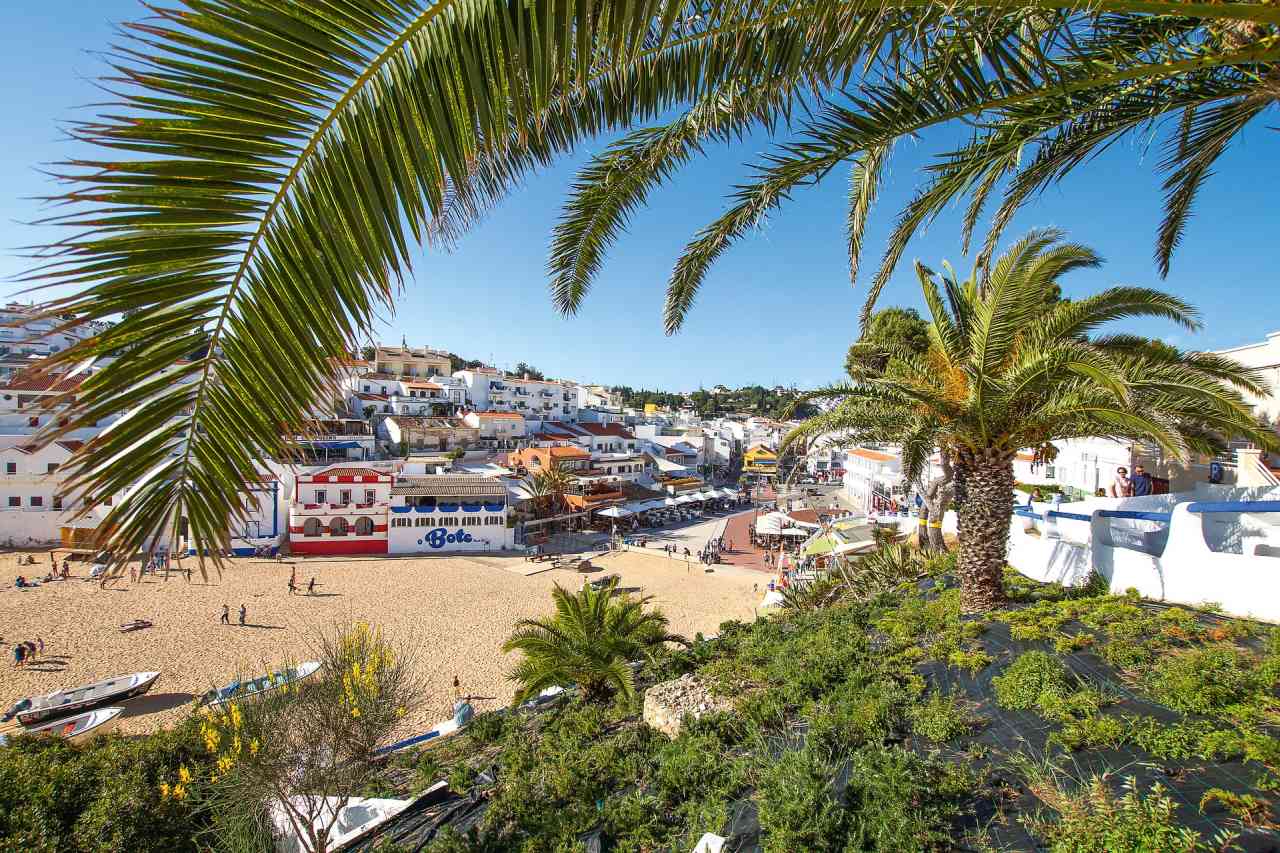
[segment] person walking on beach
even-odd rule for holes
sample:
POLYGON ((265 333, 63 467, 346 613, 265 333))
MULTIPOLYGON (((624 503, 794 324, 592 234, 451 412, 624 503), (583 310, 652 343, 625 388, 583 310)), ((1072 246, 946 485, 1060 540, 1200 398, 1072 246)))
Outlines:
POLYGON ((308 587, 308 595, 314 595, 315 584, 315 580, 314 576, 309 580, 308 587))
POLYGON ((43 641, 41 637, 37 636, 36 640, 36 644, 37 650, 40 655, 43 655, 45 646, 43 641))
POLYGON ((230 625, 229 616, 229 605, 224 603, 222 610, 220 622, 223 624, 230 625))
POLYGON ((296 594, 297 589, 296 588, 295 579, 292 573, 288 581, 288 594, 292 595, 296 594))
POLYGON ((243 627, 246 623, 246 606, 242 603, 239 609, 238 620, 239 618, 239 625, 243 627))
POLYGON ((14 646, 13 652, 15 669, 23 667, 26 654, 26 650, 24 644, 19 643, 14 646))

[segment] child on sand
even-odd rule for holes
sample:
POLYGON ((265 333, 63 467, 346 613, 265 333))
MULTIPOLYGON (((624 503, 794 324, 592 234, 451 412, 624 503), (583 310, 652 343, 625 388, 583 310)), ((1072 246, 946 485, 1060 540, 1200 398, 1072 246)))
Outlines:
POLYGON ((246 623, 246 606, 242 603, 239 610, 239 625, 243 627, 246 623))

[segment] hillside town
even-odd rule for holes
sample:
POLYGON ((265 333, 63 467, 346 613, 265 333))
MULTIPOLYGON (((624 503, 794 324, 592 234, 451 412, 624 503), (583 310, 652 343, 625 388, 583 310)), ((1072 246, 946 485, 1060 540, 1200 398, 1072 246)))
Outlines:
MULTIPOLYGON (((246 495, 247 514, 231 535, 232 554, 383 554, 511 551, 538 547, 559 532, 630 529, 637 505, 668 500, 680 505, 737 498, 739 484, 773 479, 777 468, 776 449, 792 424, 738 412, 700 418, 691 403, 678 409, 622 406, 620 393, 605 386, 509 374, 487 366, 451 371, 447 354, 425 347, 378 345, 369 359, 352 358, 334 362, 338 398, 318 403, 297 440, 297 459, 259 461, 264 480, 246 495), (552 496, 538 492, 538 476, 552 469, 563 474, 552 496)), ((105 496, 82 517, 74 517, 84 507, 64 495, 62 465, 84 444, 112 424, 106 419, 93 428, 73 430, 39 450, 31 437, 59 423, 59 409, 93 373, 93 368, 74 375, 41 372, 41 360, 71 342, 72 333, 52 335, 31 307, 8 305, 0 393, 0 490, 0 542, 12 547, 60 545, 71 549, 94 541, 115 496, 105 496)), ((151 547, 184 549, 185 543, 155 542, 151 547)))
MULTIPOLYGON (((336 397, 315 406, 304 431, 296 436, 297 460, 260 460, 264 480, 246 496, 247 514, 229 539, 234 554, 382 554, 519 551, 544 545, 560 531, 616 532, 640 526, 640 508, 671 500, 676 505, 738 498, 740 487, 783 479, 831 486, 832 510, 875 518, 911 518, 921 506, 924 483, 941 472, 936 452, 926 478, 904 482, 900 447, 889 444, 850 444, 837 435, 820 436, 779 460, 781 440, 797 424, 734 411, 700 416, 693 405, 697 392, 670 396, 682 406, 624 406, 620 390, 602 385, 517 375, 483 365, 452 371, 448 353, 404 344, 368 347, 364 357, 334 360, 336 397), (552 495, 539 490, 539 476, 558 471, 552 495)), ((69 432, 43 448, 34 447, 31 436, 60 422, 58 409, 102 363, 75 375, 42 372, 41 360, 78 340, 77 332, 38 318, 35 308, 11 303, 0 315, 0 465, 0 543, 15 547, 59 545, 70 548, 94 541, 113 495, 75 519, 81 507, 63 495, 61 465, 111 422, 69 432)), ((1271 487, 1280 483, 1264 455, 1245 441, 1231 453, 1178 463, 1152 445, 1094 437, 1056 442, 1051 458, 1027 448, 1013 463, 1017 487, 1027 500, 1067 502, 1111 494, 1117 468, 1144 472, 1143 495, 1187 492, 1197 483, 1271 487)), ((1228 354, 1264 371, 1272 389, 1280 385, 1280 332, 1263 342, 1227 350, 1228 354)), ((1271 394, 1250 400, 1264 419, 1280 416, 1280 405, 1271 394)))

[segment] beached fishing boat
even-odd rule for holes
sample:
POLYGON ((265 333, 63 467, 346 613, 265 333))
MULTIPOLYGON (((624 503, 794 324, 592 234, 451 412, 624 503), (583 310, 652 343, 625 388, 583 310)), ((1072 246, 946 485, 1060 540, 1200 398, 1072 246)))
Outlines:
POLYGON ((202 704, 217 706, 234 699, 246 699, 258 696, 309 677, 317 672, 321 666, 320 662, 311 661, 299 664, 296 668, 289 668, 264 675, 248 681, 234 681, 224 687, 208 691, 202 698, 202 704))
POLYGON ((3 722, 15 718, 25 726, 33 726, 46 721, 58 719, 91 709, 126 701, 146 693, 159 677, 160 672, 141 672, 115 677, 80 687, 57 691, 41 696, 22 699, 0 718, 3 722))
MULTIPOLYGON (((12 732, 8 734, 36 735, 61 738, 71 742, 81 742, 107 732, 115 726, 124 709, 120 707, 107 707, 87 711, 80 714, 12 732)), ((9 735, 0 735, 0 747, 6 744, 9 735)))

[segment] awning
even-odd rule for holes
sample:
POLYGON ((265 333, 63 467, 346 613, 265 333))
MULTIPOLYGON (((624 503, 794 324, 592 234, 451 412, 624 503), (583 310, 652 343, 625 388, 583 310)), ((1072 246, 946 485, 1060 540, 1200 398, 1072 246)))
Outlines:
POLYGON ((833 535, 817 536, 804 547, 803 552, 804 556, 821 556, 833 552, 835 548, 844 543, 836 539, 833 535))
POLYGON ((739 493, 736 489, 732 489, 727 487, 722 487, 719 491, 722 496, 726 498, 734 498, 738 497, 739 493))
POLYGON ((808 531, 796 528, 785 528, 778 531, 777 535, 792 537, 807 537, 810 535, 808 531))
POLYGON ((877 542, 873 539, 845 543, 840 545, 835 548, 832 553, 836 555, 840 555, 860 552, 870 548, 875 547, 877 542))
POLYGON ((662 500, 662 504, 664 508, 668 508, 676 506, 680 504, 680 501, 676 498, 672 497, 668 497, 662 500))
POLYGON ((614 506, 596 512, 599 517, 615 518, 619 518, 633 515, 634 513, 623 507, 614 506))
POLYGON ((314 448, 331 449, 356 449, 360 448, 360 444, 353 441, 304 441, 300 443, 309 445, 314 448))

